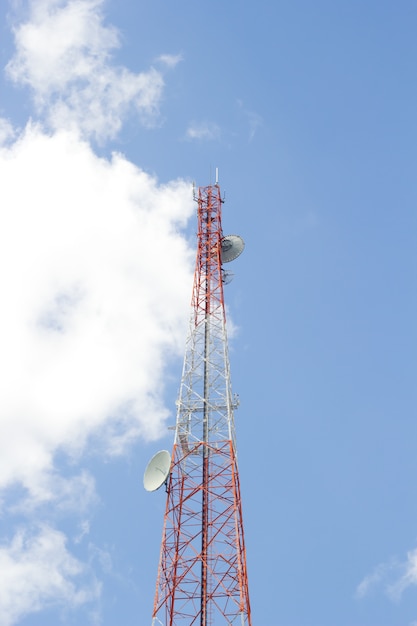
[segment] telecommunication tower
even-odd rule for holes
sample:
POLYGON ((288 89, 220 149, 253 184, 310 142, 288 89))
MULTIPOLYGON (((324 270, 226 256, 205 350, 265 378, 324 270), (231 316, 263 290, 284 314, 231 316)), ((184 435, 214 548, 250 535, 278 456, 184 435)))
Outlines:
POLYGON ((252 626, 251 617, 234 420, 233 412, 239 404, 231 389, 223 287, 230 277, 222 265, 234 260, 244 249, 244 241, 237 235, 223 236, 221 220, 222 199, 217 179, 216 184, 199 188, 196 196, 198 224, 196 265, 193 285, 191 318, 178 400, 175 433, 172 455, 167 451, 160 451, 150 461, 144 475, 144 487, 151 492, 165 484, 167 496, 162 540, 153 611, 152 626, 252 626))

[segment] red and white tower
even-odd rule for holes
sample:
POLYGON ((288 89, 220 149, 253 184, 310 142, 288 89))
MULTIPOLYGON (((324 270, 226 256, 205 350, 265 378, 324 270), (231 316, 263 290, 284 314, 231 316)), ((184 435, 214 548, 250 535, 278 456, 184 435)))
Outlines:
POLYGON ((165 482, 167 497, 162 541, 153 612, 152 626, 215 626, 228 625, 251 626, 245 547, 233 412, 238 403, 231 390, 223 288, 227 274, 221 266, 237 257, 244 248, 243 240, 237 235, 223 236, 221 221, 222 202, 219 184, 199 188, 196 199, 198 206, 197 254, 192 297, 192 310, 177 408, 175 434, 172 455, 163 450, 152 459, 145 473, 145 487, 151 491, 165 482))

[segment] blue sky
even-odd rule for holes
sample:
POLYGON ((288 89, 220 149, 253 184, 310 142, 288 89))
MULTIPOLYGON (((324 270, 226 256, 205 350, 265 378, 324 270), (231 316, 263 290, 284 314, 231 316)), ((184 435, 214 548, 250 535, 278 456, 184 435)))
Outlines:
POLYGON ((399 2, 236 2, 92 0, 6 0, 1 4, 0 151, 1 260, 2 308, 0 316, 2 390, 0 394, 0 624, 25 626, 150 624, 164 510, 164 492, 149 494, 142 489, 142 473, 152 453, 172 446, 172 432, 191 295, 196 225, 191 186, 211 184, 217 166, 224 193, 223 230, 244 237, 246 250, 233 266, 235 277, 225 293, 231 325, 230 353, 233 388, 241 400, 236 420, 253 622, 273 626, 417 626, 417 442, 416 431, 417 123, 417 6, 410 0, 399 2))

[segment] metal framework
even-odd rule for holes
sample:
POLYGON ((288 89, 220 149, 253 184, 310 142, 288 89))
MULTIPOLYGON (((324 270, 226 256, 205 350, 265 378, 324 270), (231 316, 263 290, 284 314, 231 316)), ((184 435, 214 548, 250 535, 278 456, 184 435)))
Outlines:
POLYGON ((233 412, 238 403, 231 390, 223 290, 221 204, 220 189, 218 183, 198 189, 198 245, 192 297, 192 312, 177 408, 177 415, 170 473, 166 484, 167 499, 153 613, 152 626, 211 626, 230 625, 251 626, 245 547, 233 412))

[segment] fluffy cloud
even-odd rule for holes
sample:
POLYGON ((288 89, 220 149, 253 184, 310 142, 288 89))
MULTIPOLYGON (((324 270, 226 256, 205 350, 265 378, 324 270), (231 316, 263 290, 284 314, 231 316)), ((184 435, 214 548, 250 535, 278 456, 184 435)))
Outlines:
MULTIPOLYGON (((18 132, 8 120, 0 119, 0 273, 2 301, 0 332, 2 385, 0 397, 0 500, 3 523, 19 519, 20 529, 17 533, 6 532, 0 540, 0 623, 9 626, 25 615, 55 605, 76 608, 99 598, 100 585, 88 567, 72 555, 66 535, 58 527, 62 514, 70 514, 79 527, 73 543, 79 547, 90 528, 91 505, 97 500, 94 477, 79 465, 93 440, 95 454, 121 455, 136 438, 155 439, 163 432, 168 411, 160 397, 169 359, 182 353, 186 327, 194 254, 182 232, 193 210, 191 186, 180 179, 163 185, 119 154, 99 158, 88 142, 92 139, 102 141, 117 134, 127 113, 133 110, 146 125, 156 118, 164 77, 154 68, 138 74, 112 64, 111 53, 119 44, 117 30, 104 24, 101 0, 35 0, 28 5, 28 15, 14 27, 16 49, 7 67, 7 75, 16 83, 30 88, 35 106, 35 119, 18 132), (70 472, 62 472, 56 461, 58 454, 72 463, 70 472)), ((163 54, 158 63, 173 68, 181 57, 163 54)), ((96 554, 105 554, 98 545, 96 554)))
MULTIPOLYGON (((31 87, 38 113, 44 115, 52 129, 72 128, 99 141, 114 137, 121 128, 124 115, 132 109, 138 113, 143 123, 151 125, 158 116, 158 108, 164 84, 162 73, 153 68, 138 74, 133 73, 126 68, 112 65, 111 54, 119 45, 119 36, 115 28, 104 24, 101 8, 104 0, 72 0, 65 2, 58 0, 37 0, 30 3, 30 18, 14 28, 16 51, 7 66, 8 76, 16 83, 31 87)), ((177 63, 178 57, 164 55, 171 65, 177 63)))
POLYGON ((158 57, 157 61, 170 68, 174 68, 179 62, 183 60, 183 56, 181 54, 175 55, 165 54, 163 54, 158 57))
POLYGON ((360 599, 363 598, 370 593, 370 591, 379 585, 386 577, 391 569, 392 569, 393 565, 379 564, 373 571, 373 572, 365 577, 358 586, 356 590, 356 597, 360 599))
POLYGON ((408 587, 417 585, 417 549, 408 552, 406 561, 400 565, 400 576, 393 582, 389 584, 387 591, 391 598, 395 600, 399 600, 404 592, 408 587))
POLYGON ((7 120, 3 118, 0 118, 0 145, 3 145, 14 138, 15 134, 15 132, 11 123, 7 120))
MULTIPOLYGON (((2 323, 0 327, 2 386, 0 397, 0 490, 17 484, 24 488, 24 499, 17 502, 3 498, 3 513, 20 511, 30 516, 40 505, 53 504, 55 510, 88 508, 95 499, 94 480, 84 472, 71 478, 59 475, 53 461, 58 450, 79 458, 92 436, 104 454, 121 454, 136 437, 157 438, 163 431, 168 412, 161 399, 165 369, 171 356, 181 353, 188 308, 193 254, 181 232, 193 208, 190 185, 177 180, 163 186, 116 153, 110 160, 97 157, 88 145, 71 132, 44 133, 39 127, 29 125, 17 142, 0 150, 0 203, 2 207, 0 237, 0 269, 2 288, 2 323)), ((23 612, 38 609, 54 596, 73 603, 72 585, 63 585, 71 571, 62 569, 62 588, 48 577, 39 593, 23 595, 16 608, 9 608, 16 590, 7 584, 0 596, 0 623, 9 624, 23 612), (1 610, 10 616, 1 620, 1 610)), ((2 572, 20 571, 21 563, 16 561, 15 543, 6 548, 2 572)), ((32 559, 30 569, 34 580, 38 561, 32 559)))
POLYGON ((11 626, 26 614, 38 611, 46 606, 63 605, 67 608, 76 608, 99 596, 100 586, 85 566, 76 559, 67 551, 65 534, 45 526, 29 531, 19 529, 8 546, 0 546, 0 623, 4 626, 11 626), (87 578, 88 582, 83 581, 83 585, 78 585, 78 580, 87 578))
POLYGON ((140 435, 147 438, 156 438, 168 413, 159 399, 164 363, 167 356, 174 354, 181 344, 191 273, 191 256, 183 236, 177 232, 193 210, 189 184, 175 182, 162 186, 118 154, 107 160, 98 158, 87 144, 65 131, 49 136, 36 127, 28 127, 18 142, 0 152, 0 203, 3 208, 0 249, 3 295, 0 365, 3 375, 3 392, 0 399, 0 487, 19 479, 28 490, 39 491, 39 481, 51 465, 54 451, 63 446, 79 450, 93 430, 103 426, 109 431, 108 450, 117 453, 130 438, 140 435))
POLYGON ((218 140, 220 137, 220 128, 216 124, 209 122, 192 122, 189 126, 186 132, 186 138, 193 140, 218 140))
POLYGON ((396 560, 388 563, 379 564, 372 573, 365 577, 357 587, 356 594, 358 598, 363 598, 373 591, 382 586, 385 594, 393 601, 399 601, 407 588, 417 585, 417 548, 408 552, 406 560, 403 563, 396 560))

